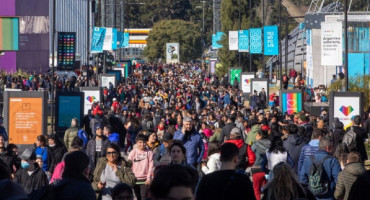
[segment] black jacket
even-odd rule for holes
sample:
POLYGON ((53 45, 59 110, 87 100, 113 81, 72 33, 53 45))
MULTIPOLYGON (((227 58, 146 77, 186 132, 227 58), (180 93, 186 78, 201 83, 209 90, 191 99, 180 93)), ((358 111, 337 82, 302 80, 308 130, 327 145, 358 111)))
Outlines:
POLYGON ((296 134, 289 134, 287 139, 283 141, 283 145, 290 155, 294 163, 294 164, 293 170, 296 174, 298 170, 298 162, 302 148, 303 148, 303 146, 307 144, 302 138, 302 137, 296 134))
MULTIPOLYGON (((87 145, 86 152, 88 156, 90 156, 91 159, 93 162, 95 166, 97 161, 96 154, 96 140, 95 142, 96 137, 96 135, 94 138, 90 139, 87 145)), ((107 137, 103 135, 102 138, 101 156, 102 157, 106 156, 106 151, 107 147, 109 144, 110 143, 107 137)))
MULTIPOLYGON (((364 129, 360 127, 356 126, 353 126, 353 131, 357 133, 356 140, 356 146, 357 150, 360 154, 363 161, 367 160, 368 159, 367 154, 364 143, 366 138, 367 138, 367 134, 366 134, 364 129)), ((349 130, 351 129, 346 129, 349 130)))
POLYGON ((219 142, 220 144, 224 142, 226 140, 223 138, 227 137, 227 139, 229 138, 231 130, 236 127, 234 123, 229 123, 224 127, 223 127, 221 131, 220 140, 219 142))
POLYGON ((62 145, 57 145, 53 147, 50 147, 52 153, 55 160, 54 159, 55 166, 59 163, 60 163, 64 155, 67 151, 66 147, 65 147, 62 145))
POLYGON ((368 190, 369 190, 370 186, 370 171, 367 171, 365 174, 357 178, 357 179, 353 184, 350 191, 349 195, 348 200, 369 199, 370 199, 370 194, 368 190))
POLYGON ((234 199, 232 200, 242 199, 255 200, 255 194, 254 196, 253 186, 248 176, 238 173, 234 170, 220 170, 222 171, 217 171, 206 175, 202 178, 198 186, 196 194, 196 200, 213 200, 234 199))
POLYGON ((343 140, 343 138, 346 132, 345 132, 343 128, 338 128, 334 129, 334 131, 332 135, 333 136, 333 140, 334 146, 333 144, 334 150, 337 148, 338 144, 341 144, 343 140))
POLYGON ((35 169, 31 176, 28 175, 28 171, 25 169, 19 169, 16 173, 14 179, 15 182, 21 185, 27 194, 29 194, 34 190, 36 190, 41 188, 44 186, 48 185, 48 179, 46 174, 42 169, 37 166, 37 164, 33 164, 35 165, 35 169))
POLYGON ((56 184, 58 200, 80 200, 84 199, 89 200, 95 200, 96 198, 95 192, 87 179, 81 179, 71 178, 67 177, 69 178, 64 178, 59 182, 56 184))

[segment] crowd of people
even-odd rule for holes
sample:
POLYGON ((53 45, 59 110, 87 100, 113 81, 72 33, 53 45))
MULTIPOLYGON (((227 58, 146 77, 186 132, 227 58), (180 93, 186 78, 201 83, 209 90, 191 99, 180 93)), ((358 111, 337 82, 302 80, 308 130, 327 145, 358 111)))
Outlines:
POLYGON ((0 199, 83 199, 200 199, 366 199, 370 199, 366 189, 369 184, 369 172, 365 170, 364 161, 368 159, 364 143, 370 133, 370 111, 364 116, 354 116, 350 126, 345 127, 337 118, 333 125, 329 125, 329 115, 326 109, 322 109, 320 116, 314 116, 304 111, 292 114, 283 113, 276 108, 276 102, 269 105, 269 95, 264 91, 246 98, 236 84, 230 85, 227 77, 219 77, 209 74, 205 67, 194 64, 143 64, 136 67, 132 74, 115 87, 104 88, 101 102, 95 101, 88 113, 80 122, 75 118, 71 120, 71 126, 64 133, 48 134, 40 134, 35 140, 35 147, 18 153, 18 147, 14 144, 7 144, 8 136, 5 129, 0 136, 0 199), (249 98, 256 103, 248 106, 243 102, 249 98))

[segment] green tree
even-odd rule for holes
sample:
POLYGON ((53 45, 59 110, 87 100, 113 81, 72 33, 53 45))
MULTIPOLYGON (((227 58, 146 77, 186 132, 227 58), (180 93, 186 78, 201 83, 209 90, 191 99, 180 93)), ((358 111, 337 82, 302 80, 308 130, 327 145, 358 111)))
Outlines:
POLYGON ((174 42, 180 44, 180 62, 187 62, 198 58, 202 55, 201 48, 201 34, 199 30, 199 25, 197 25, 192 22, 181 20, 162 20, 154 25, 152 30, 149 34, 147 39, 148 43, 147 47, 144 50, 144 55, 151 61, 155 61, 160 58, 165 60, 165 55, 166 43, 174 42))
MULTIPOLYGON (((221 4, 221 16, 222 30, 225 34, 220 42, 223 46, 219 51, 218 55, 222 64, 223 68, 238 67, 239 63, 239 56, 237 51, 229 51, 228 41, 228 37, 229 31, 235 31, 239 30, 239 8, 241 15, 240 26, 241 30, 244 30, 255 27, 261 27, 261 21, 256 15, 255 7, 258 6, 254 0, 252 6, 252 10, 250 10, 248 4, 249 0, 223 0, 221 4), (250 22, 250 16, 252 16, 252 22, 250 22)), ((246 53, 241 53, 241 66, 245 72, 249 67, 249 55, 246 53)), ((261 55, 253 55, 253 62, 252 66, 253 72, 260 64, 261 55)), ((228 71, 226 70, 220 70, 221 71, 228 71)))

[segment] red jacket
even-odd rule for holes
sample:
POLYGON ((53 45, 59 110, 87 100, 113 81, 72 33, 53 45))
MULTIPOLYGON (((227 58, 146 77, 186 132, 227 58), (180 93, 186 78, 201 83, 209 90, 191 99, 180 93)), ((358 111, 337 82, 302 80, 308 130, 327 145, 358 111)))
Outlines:
MULTIPOLYGON (((224 143, 232 143, 236 145, 240 151, 243 150, 241 151, 243 152, 239 152, 239 162, 243 162, 245 155, 248 159, 246 167, 253 166, 253 165, 256 159, 256 157, 250 146, 246 144, 245 143, 242 139, 231 139, 229 140, 228 140, 224 143), (244 153, 244 149, 246 149, 245 151, 244 153)), ((237 165, 240 166, 244 165, 245 164, 241 163, 237 165)))

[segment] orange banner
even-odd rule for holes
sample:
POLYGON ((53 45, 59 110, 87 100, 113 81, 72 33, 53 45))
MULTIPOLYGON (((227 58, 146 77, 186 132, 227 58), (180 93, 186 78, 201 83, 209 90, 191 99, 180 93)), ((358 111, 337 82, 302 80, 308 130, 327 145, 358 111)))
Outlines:
POLYGON ((10 98, 9 101, 9 142, 17 144, 33 144, 36 140, 37 136, 42 134, 42 110, 43 112, 42 98, 10 98))

